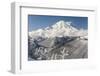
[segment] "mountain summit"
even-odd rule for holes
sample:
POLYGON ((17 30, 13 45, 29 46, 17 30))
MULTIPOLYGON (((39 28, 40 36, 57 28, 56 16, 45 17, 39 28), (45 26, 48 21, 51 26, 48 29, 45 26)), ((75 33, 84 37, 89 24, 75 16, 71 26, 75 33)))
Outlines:
POLYGON ((62 20, 59 21, 50 27, 47 27, 43 29, 39 29, 31 32, 29 32, 29 36, 33 38, 41 37, 46 38, 59 37, 70 36, 82 36, 83 33, 83 29, 82 32, 82 33, 79 33, 81 30, 79 30, 76 28, 72 26, 72 22, 66 22, 62 20), (82 35, 80 35, 80 34, 81 34, 82 35))
POLYGON ((51 26, 55 29, 63 29, 70 30, 68 29, 76 31, 77 29, 73 27, 72 26, 72 22, 66 22, 62 20, 60 21, 59 21, 55 24, 51 26))
POLYGON ((55 29, 61 32, 63 31, 71 33, 72 32, 78 31, 78 29, 77 29, 72 26, 72 22, 66 22, 62 20, 60 21, 59 21, 51 27, 53 27, 53 29, 55 29))
POLYGON ((59 21, 51 27, 54 27, 52 28, 58 29, 65 28, 66 27, 66 23, 62 20, 60 21, 59 21))

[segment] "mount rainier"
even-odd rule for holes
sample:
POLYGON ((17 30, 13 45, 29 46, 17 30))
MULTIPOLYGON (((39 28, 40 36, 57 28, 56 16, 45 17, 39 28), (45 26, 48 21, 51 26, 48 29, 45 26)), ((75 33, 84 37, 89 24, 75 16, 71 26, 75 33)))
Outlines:
POLYGON ((75 25, 71 22, 64 22, 66 21, 61 20, 49 27, 44 28, 31 31, 30 33, 29 31, 28 42, 28 58, 29 62, 31 60, 49 60, 64 59, 69 59, 82 58, 86 58, 88 57, 87 53, 88 49, 87 43, 88 45, 88 35, 87 30, 82 29, 78 29, 72 26, 75 25))
POLYGON ((87 37, 87 30, 82 29, 78 29, 74 27, 73 26, 72 22, 66 22, 62 20, 60 21, 59 21, 50 27, 42 28, 44 29, 39 29, 29 32, 29 36, 33 38, 41 37, 46 38, 50 38, 59 37, 70 36, 74 37, 75 36, 87 37))

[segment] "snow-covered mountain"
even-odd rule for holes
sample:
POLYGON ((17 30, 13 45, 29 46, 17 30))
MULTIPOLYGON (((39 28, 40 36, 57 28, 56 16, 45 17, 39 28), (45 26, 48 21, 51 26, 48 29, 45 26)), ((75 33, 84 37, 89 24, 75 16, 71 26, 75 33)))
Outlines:
POLYGON ((78 30, 78 29, 72 26, 72 22, 66 22, 62 20, 60 21, 59 21, 50 27, 47 27, 43 29, 39 29, 31 32, 29 32, 29 36, 33 38, 34 39, 39 37, 46 38, 51 38, 58 37, 71 36, 83 36, 81 37, 87 36, 87 30, 83 30, 83 29, 78 30))
POLYGON ((86 57, 87 59, 87 44, 88 38, 87 34, 88 36, 87 30, 82 29, 78 29, 74 27, 73 26, 72 22, 66 22, 62 20, 60 21, 59 21, 50 27, 47 27, 42 29, 34 30, 31 32, 29 32, 28 41, 28 54, 29 60, 49 60, 64 59, 80 58, 84 58, 86 57))

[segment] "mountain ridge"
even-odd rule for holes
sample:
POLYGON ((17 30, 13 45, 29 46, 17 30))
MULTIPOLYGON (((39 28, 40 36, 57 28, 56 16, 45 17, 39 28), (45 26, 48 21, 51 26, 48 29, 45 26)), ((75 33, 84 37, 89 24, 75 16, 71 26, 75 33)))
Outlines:
POLYGON ((52 27, 47 27, 43 29, 38 29, 34 31, 30 32, 29 31, 29 36, 33 38, 37 37, 35 38, 40 37, 47 38, 58 37, 71 36, 87 36, 87 34, 86 30, 80 29, 82 30, 79 30, 76 28, 72 26, 72 22, 68 21, 70 22, 67 21, 66 23, 64 20, 61 20, 59 21, 51 26, 52 27))

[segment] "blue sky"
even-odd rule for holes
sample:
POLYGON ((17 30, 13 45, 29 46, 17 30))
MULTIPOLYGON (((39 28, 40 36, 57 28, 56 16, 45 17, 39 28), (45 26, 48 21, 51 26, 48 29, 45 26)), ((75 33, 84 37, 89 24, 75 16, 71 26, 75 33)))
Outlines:
POLYGON ((28 27, 29 31, 35 30, 40 28, 44 28, 50 26, 51 26, 57 22, 61 20, 67 21, 71 21, 73 24, 73 26, 79 29, 83 28, 81 29, 87 29, 88 27, 88 17, 80 17, 76 16, 78 17, 74 16, 54 16, 40 15, 28 15, 28 27))

